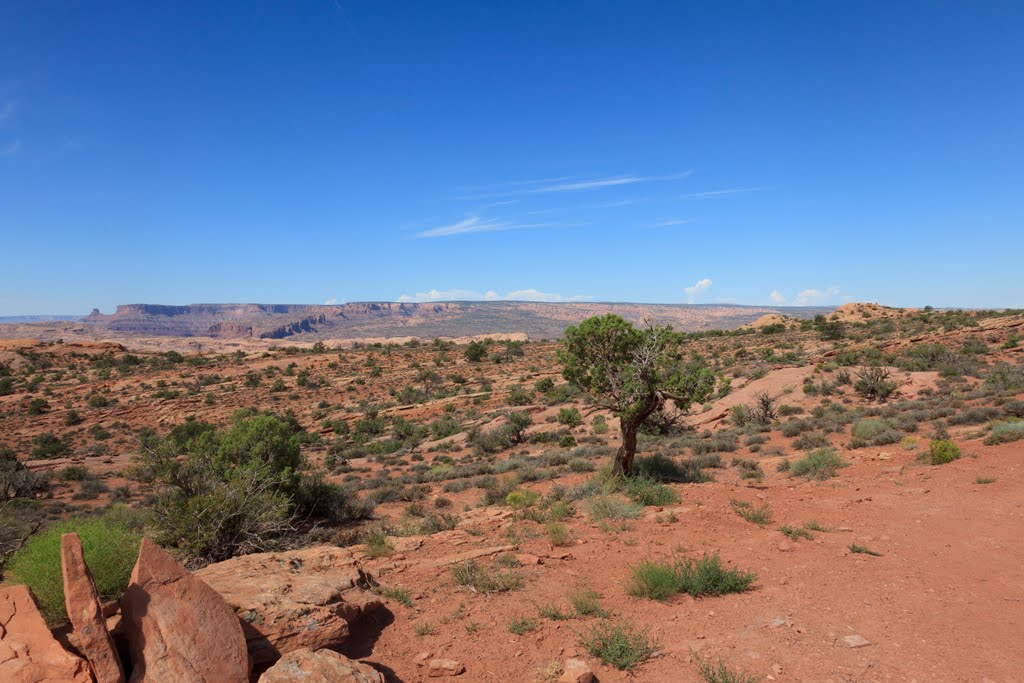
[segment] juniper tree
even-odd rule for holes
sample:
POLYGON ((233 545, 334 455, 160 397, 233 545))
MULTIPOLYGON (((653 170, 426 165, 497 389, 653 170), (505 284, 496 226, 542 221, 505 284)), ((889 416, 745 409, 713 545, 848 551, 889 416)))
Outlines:
POLYGON ((694 402, 703 402, 713 393, 717 376, 702 357, 694 355, 687 357, 683 336, 668 327, 650 325, 640 329, 613 313, 589 318, 567 329, 558 357, 564 368, 564 378, 590 396, 596 404, 612 411, 620 420, 622 443, 615 456, 613 474, 631 476, 637 443, 637 434, 646 419, 671 400, 679 410, 687 411, 694 402))

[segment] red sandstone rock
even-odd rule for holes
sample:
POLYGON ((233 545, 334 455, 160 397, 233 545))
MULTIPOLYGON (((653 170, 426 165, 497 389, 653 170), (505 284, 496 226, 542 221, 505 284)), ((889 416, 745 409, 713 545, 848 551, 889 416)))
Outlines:
POLYGON ((0 589, 0 681, 7 683, 53 683, 60 681, 75 683, 89 683, 93 680, 86 661, 65 650, 53 636, 39 611, 34 597, 27 586, 17 585, 0 589))
POLYGON ((385 683, 382 674, 366 664, 352 660, 336 652, 324 649, 313 652, 305 647, 286 654, 260 677, 259 683, 294 683, 298 681, 305 683, 385 683))
POLYGON ((205 567, 195 573, 225 598, 241 618, 250 653, 256 665, 276 661, 281 655, 304 648, 314 650, 339 645, 349 637, 349 623, 382 605, 380 599, 368 590, 368 580, 352 553, 347 549, 331 546, 316 546, 295 551, 246 555, 205 567))
POLYGON ((87 660, 97 683, 123 683, 125 678, 117 652, 107 628, 93 579, 85 562, 81 542, 76 533, 61 535, 61 561, 64 587, 65 605, 68 617, 73 627, 78 649, 87 660))
POLYGON ((165 551, 147 539, 143 539, 129 585, 121 601, 123 624, 134 663, 130 683, 247 683, 249 673, 249 662, 241 626, 231 607, 211 588, 200 579, 189 573, 165 551))

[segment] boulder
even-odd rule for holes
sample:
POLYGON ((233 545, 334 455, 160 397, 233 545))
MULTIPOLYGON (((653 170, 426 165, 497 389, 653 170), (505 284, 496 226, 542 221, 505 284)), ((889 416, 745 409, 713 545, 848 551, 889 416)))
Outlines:
POLYGON ((595 680, 595 676, 589 666, 584 660, 576 658, 570 658, 565 661, 562 673, 558 679, 558 683, 591 683, 595 680))
POLYGON ((124 632, 129 645, 133 666, 130 683, 247 683, 249 674, 249 665, 244 636, 236 614, 216 591, 188 572, 165 551, 147 539, 143 539, 130 582, 120 602, 124 632))
POLYGON ((380 673, 368 665, 348 658, 336 652, 324 649, 314 652, 305 647, 291 652, 285 655, 259 678, 259 683, 293 683, 298 680, 307 683, 384 683, 385 679, 380 673))
POLYGON ((460 661, 449 659, 433 659, 429 662, 428 669, 428 677, 435 677, 458 676, 465 672, 465 667, 460 661))
POLYGON ((65 681, 73 683, 91 683, 92 677, 87 662, 66 650, 53 636, 39 611, 34 597, 27 586, 18 585, 0 588, 0 681, 7 683, 52 683, 58 681, 65 681))
POLYGON ((122 683, 125 679, 119 656, 107 628, 94 582, 85 561, 81 541, 76 533, 61 535, 61 560, 66 612, 73 628, 78 650, 87 660, 97 683, 122 683))
POLYGON ((368 612, 381 607, 382 601, 369 590, 369 580, 351 551, 334 546, 316 546, 294 551, 245 555, 207 566, 195 574, 222 595, 240 617, 250 653, 256 666, 273 662, 284 654, 305 648, 315 651, 327 647, 336 647, 347 639, 350 633, 349 624, 368 612))

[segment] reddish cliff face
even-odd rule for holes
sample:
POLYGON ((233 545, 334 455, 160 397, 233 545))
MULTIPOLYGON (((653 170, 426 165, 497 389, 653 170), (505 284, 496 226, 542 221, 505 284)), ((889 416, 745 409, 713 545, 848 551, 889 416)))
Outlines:
POLYGON ((612 303, 468 302, 401 303, 381 302, 359 302, 336 305, 242 304, 195 304, 180 306, 141 304, 120 305, 113 314, 106 315, 96 311, 82 320, 95 330, 137 336, 214 337, 225 339, 292 339, 307 341, 319 338, 456 337, 504 333, 525 333, 532 339, 558 338, 569 325, 575 324, 590 316, 615 313, 637 324, 648 320, 686 331, 736 328, 768 313, 785 312, 794 317, 808 317, 833 310, 823 308, 787 309, 747 306, 687 305, 612 303))

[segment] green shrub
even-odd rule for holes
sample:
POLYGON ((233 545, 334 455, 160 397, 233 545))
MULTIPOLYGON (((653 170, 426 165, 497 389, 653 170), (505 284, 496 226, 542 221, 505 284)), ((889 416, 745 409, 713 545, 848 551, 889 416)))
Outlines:
POLYGON ((450 571, 456 585, 469 587, 479 592, 503 592, 520 589, 524 584, 522 577, 516 573, 506 570, 490 570, 480 564, 475 560, 471 559, 464 562, 451 564, 450 571))
POLYGON ((961 457, 961 451, 958 445, 948 439, 935 439, 929 445, 929 452, 931 464, 935 465, 946 464, 961 457))
POLYGON ((127 586, 136 557, 141 537, 142 519, 127 509, 113 508, 102 516, 72 519, 54 525, 30 538, 13 556, 7 566, 8 577, 14 583, 28 584, 38 600, 41 612, 50 626, 66 622, 60 548, 61 536, 66 533, 77 533, 81 539, 85 560, 93 577, 101 601, 111 601, 119 598, 127 586))
POLYGON ((580 644, 590 655, 599 658, 602 662, 623 670, 632 670, 636 665, 645 660, 657 649, 657 644, 648 637, 646 630, 640 630, 629 622, 621 621, 616 622, 602 621, 591 627, 589 631, 580 637, 580 644))
POLYGON ((1016 421, 998 422, 992 426, 991 431, 984 441, 985 445, 992 445, 1016 441, 1024 439, 1024 422, 1016 421))
POLYGON ((594 496, 587 501, 590 514, 596 520, 623 519, 631 519, 638 518, 642 513, 642 506, 632 503, 610 496, 594 496))
POLYGON ((759 526, 764 526, 771 523, 773 515, 770 506, 767 502, 756 508, 749 502, 731 499, 730 506, 736 513, 747 521, 758 525, 759 526))
POLYGON ((625 493, 634 502, 644 506, 659 506, 673 504, 679 502, 679 497, 676 492, 669 487, 645 476, 636 476, 625 479, 625 493))
POLYGON ((600 603, 601 594, 594 589, 586 586, 582 586, 574 589, 569 592, 567 597, 575 613, 580 616, 597 616, 603 618, 608 617, 608 611, 603 608, 600 603))
POLYGON ((699 674, 705 683, 756 683, 760 680, 757 676, 743 672, 737 672, 730 669, 723 660, 719 659, 714 663, 703 659, 698 656, 697 660, 699 674))
POLYGON ((809 479, 824 480, 831 478, 837 474, 838 469, 848 466, 849 463, 842 459, 833 448, 821 448, 810 453, 806 456, 791 463, 789 467, 790 474, 794 476, 802 476, 809 479))
POLYGON ((634 477, 644 477, 658 481, 684 483, 702 483, 710 481, 709 477, 701 471, 701 467, 715 465, 705 465, 699 459, 678 461, 659 453, 648 456, 638 456, 634 462, 634 477))
POLYGON ((672 561, 645 560, 633 567, 630 578, 627 582, 627 592, 631 595, 658 600, 663 600, 679 593, 686 593, 694 597, 714 596, 747 591, 756 579, 756 574, 725 567, 717 553, 713 555, 704 555, 699 558, 685 558, 672 561))
POLYGON ((577 427, 583 423, 582 417, 578 409, 574 408, 561 408, 557 415, 557 422, 571 429, 577 427))
POLYGON ((591 429, 595 435, 601 435, 607 433, 609 428, 604 416, 600 415, 596 415, 591 422, 591 429))

